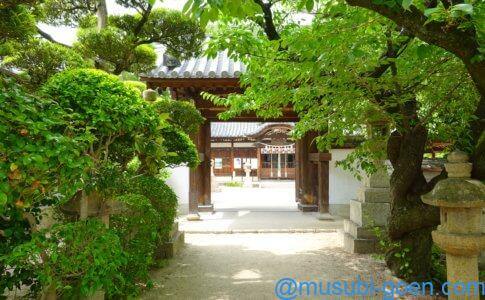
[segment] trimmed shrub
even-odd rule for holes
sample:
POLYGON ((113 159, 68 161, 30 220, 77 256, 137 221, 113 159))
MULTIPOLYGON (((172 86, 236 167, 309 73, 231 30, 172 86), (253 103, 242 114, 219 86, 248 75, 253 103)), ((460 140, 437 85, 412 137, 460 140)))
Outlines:
POLYGON ((37 280, 31 290, 39 292, 41 288, 54 287, 60 296, 70 299, 81 296, 88 296, 101 289, 105 290, 109 295, 118 293, 118 285, 123 282, 119 274, 126 261, 118 236, 97 219, 91 219, 86 221, 79 221, 71 223, 54 225, 51 229, 36 233, 30 241, 15 248, 10 255, 1 258, 6 265, 12 266, 15 270, 20 269, 33 273, 37 280))
POLYGON ((137 91, 126 87, 118 77, 99 70, 91 69, 75 69, 62 72, 55 75, 43 86, 42 91, 45 95, 55 100, 64 108, 72 109, 76 129, 87 129, 95 133, 97 137, 106 136, 123 135, 127 133, 142 133, 148 129, 155 129, 159 122, 152 110, 142 99, 137 91))
MULTIPOLYGON (((54 204, 71 197, 82 184, 84 170, 90 166, 90 160, 81 153, 90 146, 84 141, 75 139, 64 132, 69 122, 69 114, 60 107, 55 101, 31 95, 12 81, 0 77, 0 151, 0 228, 4 234, 0 234, 0 256, 9 255, 13 249, 21 243, 28 242, 31 238, 32 227, 37 225, 41 217, 41 207, 54 204)), ((13 272, 7 272, 8 267, 0 261, 0 291, 24 285, 31 285, 35 279, 31 272, 23 272, 20 267, 13 272)))
POLYGON ((124 208, 121 213, 111 216, 110 222, 110 226, 116 233, 120 239, 122 248, 126 255, 127 260, 127 264, 123 266, 121 270, 125 284, 120 291, 120 295, 135 295, 139 294, 142 288, 142 284, 150 286, 149 269, 153 262, 153 256, 157 243, 159 226, 161 217, 153 207, 149 199, 143 195, 135 194, 126 194, 115 198, 120 201, 124 208))
POLYGON ((205 120, 192 102, 180 100, 176 101, 165 96, 159 98, 153 105, 157 111, 161 114, 165 114, 169 117, 168 121, 173 125, 184 131, 185 133, 190 134, 195 133, 199 130, 199 126, 203 124, 204 120, 205 120))
POLYGON ((138 81, 130 80, 126 80, 128 81, 123 81, 123 82, 127 87, 135 89, 141 94, 145 89, 146 91, 146 84, 142 82, 138 81))
POLYGON ((176 165, 186 164, 190 167, 196 167, 199 163, 198 153, 194 144, 188 135, 181 130, 173 126, 168 126, 162 129, 163 137, 164 139, 163 144, 168 152, 168 156, 164 159, 168 166, 178 166, 176 165))
POLYGON ((149 176, 141 175, 130 180, 130 185, 128 189, 130 193, 142 195, 148 199, 159 217, 159 222, 157 231, 158 235, 158 242, 161 243, 168 241, 171 229, 176 216, 177 208, 177 196, 169 186, 162 180, 158 178, 149 176))

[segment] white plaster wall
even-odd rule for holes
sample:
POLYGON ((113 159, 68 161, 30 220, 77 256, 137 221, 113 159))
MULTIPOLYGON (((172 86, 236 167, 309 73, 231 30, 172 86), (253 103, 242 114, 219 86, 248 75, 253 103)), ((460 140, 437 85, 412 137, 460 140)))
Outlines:
POLYGON ((166 182, 174 191, 178 197, 179 211, 180 214, 184 214, 188 213, 189 193, 189 167, 180 166, 182 167, 171 168, 170 171, 171 175, 166 182))
POLYGON ((357 190, 361 187, 362 183, 357 179, 348 171, 336 166, 336 162, 345 159, 354 149, 333 149, 329 151, 332 155, 332 159, 329 164, 329 196, 330 212, 333 214, 339 215, 343 217, 347 217, 349 213, 349 204, 351 199, 357 199, 357 190))

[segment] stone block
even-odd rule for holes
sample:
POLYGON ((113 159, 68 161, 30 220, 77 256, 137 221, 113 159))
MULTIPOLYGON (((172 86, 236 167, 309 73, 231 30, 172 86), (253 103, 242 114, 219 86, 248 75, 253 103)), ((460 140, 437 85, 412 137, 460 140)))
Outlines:
POLYGON ((348 219, 344 219, 343 228, 344 226, 344 232, 349 234, 355 238, 360 239, 374 239, 376 238, 372 230, 371 229, 367 229, 361 226, 360 226, 348 219))
POLYGON ((378 188, 386 188, 390 186, 390 178, 387 172, 387 170, 382 170, 380 169, 375 173, 369 176, 364 176, 363 182, 365 187, 378 188))
POLYGON ((343 245, 344 243, 344 249, 346 252, 353 253, 365 254, 374 253, 376 252, 376 241, 371 239, 358 239, 347 233, 344 233, 343 236, 344 240, 343 245))
POLYGON ((363 188, 365 187, 358 189, 358 200, 361 202, 384 202, 389 203, 391 200, 390 189, 388 188, 363 188))
POLYGON ((214 212, 214 208, 213 204, 208 204, 210 205, 198 205, 198 211, 201 212, 214 212))
POLYGON ((303 212, 314 212, 318 211, 318 206, 316 205, 310 204, 306 204, 298 203, 298 209, 303 212))
POLYGON ((162 244, 156 249, 155 254, 155 258, 156 260, 173 258, 178 253, 185 243, 185 237, 184 232, 178 231, 171 237, 171 240, 162 244))
POLYGON ((359 226, 367 227, 372 226, 386 226, 388 217, 390 212, 390 203, 361 202, 356 200, 350 200, 350 220, 357 224, 359 226))

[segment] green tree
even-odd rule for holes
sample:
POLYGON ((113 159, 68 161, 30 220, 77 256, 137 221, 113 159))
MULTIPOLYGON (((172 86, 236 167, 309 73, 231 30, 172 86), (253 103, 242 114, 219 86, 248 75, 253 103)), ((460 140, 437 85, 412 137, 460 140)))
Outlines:
POLYGON ((178 12, 153 8, 155 1, 116 1, 122 6, 136 10, 136 14, 128 14, 119 16, 99 15, 99 1, 91 0, 70 0, 54 1, 48 0, 40 6, 44 12, 44 21, 53 24, 61 24, 80 27, 78 38, 75 48, 87 58, 92 59, 96 62, 96 67, 116 74, 126 71, 137 73, 146 72, 154 67, 156 60, 156 54, 151 44, 156 43, 163 45, 168 53, 179 58, 186 58, 198 54, 201 42, 204 37, 204 33, 196 22, 178 12))
POLYGON ((92 66, 92 63, 71 49, 45 40, 37 39, 33 39, 22 45, 23 50, 19 51, 15 51, 10 55, 5 57, 4 64, 7 67, 14 67, 19 68, 25 72, 29 79, 28 84, 34 87, 38 87, 53 75, 64 69, 80 68, 92 66))
MULTIPOLYGON (((37 231, 37 225, 41 218, 42 207, 58 204, 67 200, 73 196, 77 189, 82 187, 82 181, 85 176, 84 170, 90 166, 90 160, 81 154, 88 148, 92 135, 88 132, 75 134, 70 126, 71 112, 65 110, 54 101, 30 94, 10 78, 4 78, 0 76, 0 104, 2 108, 0 114, 0 191, 0 256, 9 255, 15 247, 30 240, 32 232, 37 231)), ((12 273, 6 271, 7 265, 0 261, 0 289, 20 287, 23 283, 29 285, 33 283, 32 273, 22 268, 17 269, 12 273)))
MULTIPOLYGON (((470 121, 471 135, 474 144, 473 155, 474 168, 473 177, 483 180, 485 179, 485 19, 485 2, 480 0, 462 1, 434 0, 344 0, 347 4, 367 9, 375 12, 390 20, 410 36, 416 37, 428 44, 437 46, 453 54, 463 62, 481 97, 474 113, 475 117, 470 121)), ((296 7, 298 11, 306 11, 311 12, 319 6, 337 5, 343 1, 332 1, 306 0, 295 1, 233 0, 214 1, 204 0, 188 0, 184 8, 195 16, 199 16, 203 24, 210 20, 215 20, 221 17, 226 16, 249 19, 261 25, 269 39, 276 41, 279 37, 278 28, 281 17, 274 18, 274 10, 285 6, 290 7, 296 7)))
POLYGON ((391 130, 390 134, 374 135, 361 145, 348 160, 341 163, 343 167, 353 169, 355 165, 369 172, 375 171, 374 160, 389 158, 394 169, 391 178, 392 206, 388 235, 398 246, 387 253, 387 264, 402 277, 422 279, 430 274, 431 230, 440 222, 437 210, 422 203, 419 196, 430 190, 443 175, 427 184, 421 169, 423 155, 429 139, 460 141, 469 134, 468 126, 478 101, 478 95, 463 63, 450 53, 417 40, 404 29, 374 13, 333 2, 320 6, 310 26, 303 26, 282 16, 301 11, 299 6, 289 4, 267 14, 257 9, 253 19, 243 21, 237 18, 219 21, 208 48, 210 55, 221 49, 227 49, 232 57, 246 62, 248 71, 240 78, 246 92, 242 95, 231 95, 225 99, 206 94, 205 97, 230 108, 222 117, 228 118, 243 112, 254 111, 261 117, 277 117, 281 115, 281 108, 291 104, 300 117, 295 130, 297 137, 314 130, 320 133, 317 142, 321 150, 329 149, 333 144, 342 144, 349 135, 362 134, 378 124, 391 130), (402 268, 402 261, 396 256, 405 249, 409 249, 408 267, 402 268))

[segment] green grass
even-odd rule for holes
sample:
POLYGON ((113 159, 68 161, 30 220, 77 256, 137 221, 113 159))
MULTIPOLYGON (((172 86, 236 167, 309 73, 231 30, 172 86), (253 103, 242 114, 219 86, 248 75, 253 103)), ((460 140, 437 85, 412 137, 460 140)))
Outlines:
POLYGON ((244 183, 240 182, 230 181, 232 182, 228 182, 224 183, 224 186, 229 187, 241 187, 244 185, 242 184, 244 183))

